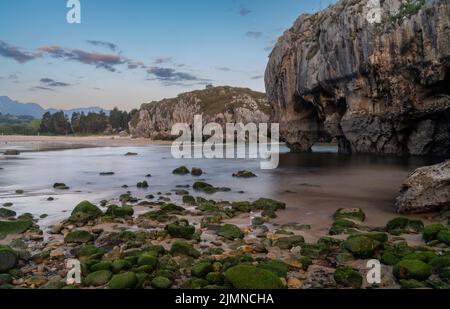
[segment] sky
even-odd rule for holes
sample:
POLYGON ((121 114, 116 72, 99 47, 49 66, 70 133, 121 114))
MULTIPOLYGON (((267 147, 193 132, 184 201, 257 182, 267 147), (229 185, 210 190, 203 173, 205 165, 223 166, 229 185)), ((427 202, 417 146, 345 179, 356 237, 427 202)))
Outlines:
POLYGON ((180 93, 203 88, 208 84, 247 87, 259 91, 264 91, 264 72, 270 52, 279 36, 303 13, 312 13, 329 5, 333 0, 136 0, 81 0, 81 24, 71 24, 67 22, 67 0, 0 0, 0 94, 22 102, 35 102, 46 108, 72 108, 94 106, 110 109, 116 106, 126 110, 137 108, 143 103, 176 96, 180 93))

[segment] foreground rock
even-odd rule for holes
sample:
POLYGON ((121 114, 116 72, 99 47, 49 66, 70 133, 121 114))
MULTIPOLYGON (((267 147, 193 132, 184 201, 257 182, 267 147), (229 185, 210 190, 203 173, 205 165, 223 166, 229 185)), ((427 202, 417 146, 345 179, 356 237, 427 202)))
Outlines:
POLYGON ((308 151, 316 141, 337 139, 340 152, 360 152, 402 154, 433 154, 448 155, 450 151, 450 134, 449 119, 450 97, 448 90, 450 75, 448 58, 450 54, 450 40, 448 34, 448 25, 450 21, 450 7, 448 1, 408 1, 394 0, 382 2, 381 22, 370 23, 367 19, 369 0, 356 1, 342 0, 317 14, 300 16, 291 29, 287 30, 279 40, 271 54, 265 76, 268 99, 274 110, 274 122, 280 122, 280 134, 293 150, 308 151))
POLYGON ((423 213, 436 211, 440 211, 445 207, 450 206, 450 160, 433 166, 419 168, 408 177, 401 190, 400 194, 396 200, 396 207, 398 212, 403 213, 423 213))

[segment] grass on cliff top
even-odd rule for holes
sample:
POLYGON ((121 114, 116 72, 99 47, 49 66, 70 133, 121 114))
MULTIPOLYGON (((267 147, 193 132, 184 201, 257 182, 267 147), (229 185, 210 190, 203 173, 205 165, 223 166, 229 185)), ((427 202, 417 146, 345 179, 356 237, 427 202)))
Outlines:
POLYGON ((233 102, 236 97, 245 95, 249 96, 256 101, 259 109, 266 114, 270 114, 271 108, 267 101, 264 93, 257 92, 246 88, 239 88, 224 86, 226 87, 215 87, 207 89, 194 91, 181 94, 176 98, 166 99, 161 101, 145 104, 141 107, 148 110, 153 115, 157 109, 164 118, 170 118, 175 107, 179 100, 191 96, 199 100, 198 104, 203 112, 209 115, 215 115, 230 109, 241 107, 244 105, 243 102, 233 102))

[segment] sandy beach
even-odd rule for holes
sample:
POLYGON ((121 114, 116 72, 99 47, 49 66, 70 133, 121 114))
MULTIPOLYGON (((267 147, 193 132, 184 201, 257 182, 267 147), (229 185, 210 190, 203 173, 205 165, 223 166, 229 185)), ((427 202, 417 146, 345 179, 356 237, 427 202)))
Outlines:
POLYGON ((53 150, 76 149, 80 148, 103 147, 139 146, 143 146, 153 144, 158 144, 162 145, 171 143, 168 141, 156 141, 145 138, 131 138, 130 136, 124 137, 116 135, 117 136, 51 136, 33 136, 11 135, 7 135, 3 136, 0 136, 0 151, 8 149, 16 148, 22 151, 44 151, 53 150))

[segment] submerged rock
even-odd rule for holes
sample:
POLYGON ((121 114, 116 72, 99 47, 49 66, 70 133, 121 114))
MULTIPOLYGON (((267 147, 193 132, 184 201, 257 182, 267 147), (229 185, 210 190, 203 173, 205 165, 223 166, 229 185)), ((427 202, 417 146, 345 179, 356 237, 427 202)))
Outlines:
POLYGON ((244 178, 252 178, 257 177, 253 172, 245 170, 241 170, 243 171, 239 171, 233 174, 233 177, 244 178))
POLYGON ((174 169, 172 173, 176 175, 186 175, 190 173, 189 169, 185 166, 180 166, 182 167, 179 167, 175 169, 174 169))
POLYGON ((397 198, 395 203, 398 212, 403 213, 424 213, 443 210, 442 209, 450 204, 450 160, 428 167, 423 167, 416 170, 409 176, 403 185, 400 194, 397 198))

